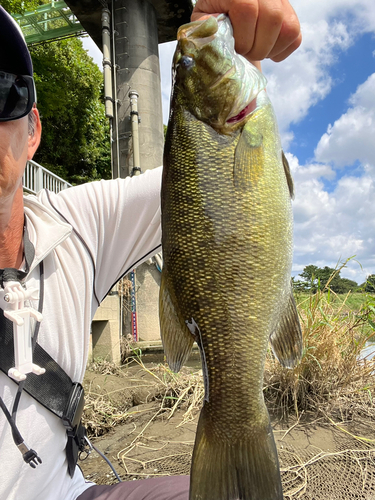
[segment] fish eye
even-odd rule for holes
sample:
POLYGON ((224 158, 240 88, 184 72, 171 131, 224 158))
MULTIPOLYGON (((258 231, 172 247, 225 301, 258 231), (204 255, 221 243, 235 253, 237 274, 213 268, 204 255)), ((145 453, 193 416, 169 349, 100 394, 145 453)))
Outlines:
POLYGON ((190 69, 194 64, 194 59, 190 56, 182 56, 180 60, 180 64, 186 69, 190 69))

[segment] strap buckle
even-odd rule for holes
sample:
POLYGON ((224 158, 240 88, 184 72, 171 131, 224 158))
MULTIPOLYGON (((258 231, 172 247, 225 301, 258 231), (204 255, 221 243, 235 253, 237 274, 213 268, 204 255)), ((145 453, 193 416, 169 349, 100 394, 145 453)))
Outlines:
POLYGON ((19 449, 23 456, 24 461, 30 465, 31 467, 35 469, 37 465, 42 463, 42 461, 35 450, 29 448, 25 443, 26 442, 22 442, 22 443, 18 445, 18 449, 19 449))
POLYGON ((62 417, 62 421, 67 430, 68 435, 75 435, 78 426, 81 420, 82 415, 84 406, 84 389, 80 383, 76 382, 72 386, 66 408, 62 417))

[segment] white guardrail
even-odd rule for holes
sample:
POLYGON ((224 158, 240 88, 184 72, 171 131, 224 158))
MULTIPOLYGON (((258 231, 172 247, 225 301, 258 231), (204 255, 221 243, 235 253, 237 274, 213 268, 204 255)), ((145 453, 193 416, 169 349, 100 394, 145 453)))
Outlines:
POLYGON ((71 184, 43 167, 34 161, 30 160, 27 163, 23 179, 23 190, 29 193, 35 194, 42 189, 47 189, 56 193, 71 186, 71 184))

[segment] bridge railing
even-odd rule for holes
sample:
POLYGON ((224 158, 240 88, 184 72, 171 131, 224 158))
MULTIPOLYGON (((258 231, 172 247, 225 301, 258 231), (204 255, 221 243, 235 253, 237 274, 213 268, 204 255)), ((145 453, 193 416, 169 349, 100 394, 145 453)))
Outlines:
POLYGON ((71 186, 71 184, 43 167, 31 159, 27 163, 23 179, 23 189, 29 193, 35 194, 42 189, 47 189, 56 193, 71 186))

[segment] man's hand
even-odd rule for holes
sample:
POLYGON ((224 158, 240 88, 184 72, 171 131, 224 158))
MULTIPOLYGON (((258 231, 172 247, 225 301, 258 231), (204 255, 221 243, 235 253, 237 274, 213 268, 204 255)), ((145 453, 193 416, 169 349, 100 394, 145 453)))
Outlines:
POLYGON ((299 21, 295 12, 288 0, 197 0, 190 20, 195 21, 213 14, 226 13, 229 17, 233 27, 236 51, 251 61, 260 61, 268 57, 276 62, 282 61, 298 48, 302 40, 299 21))

